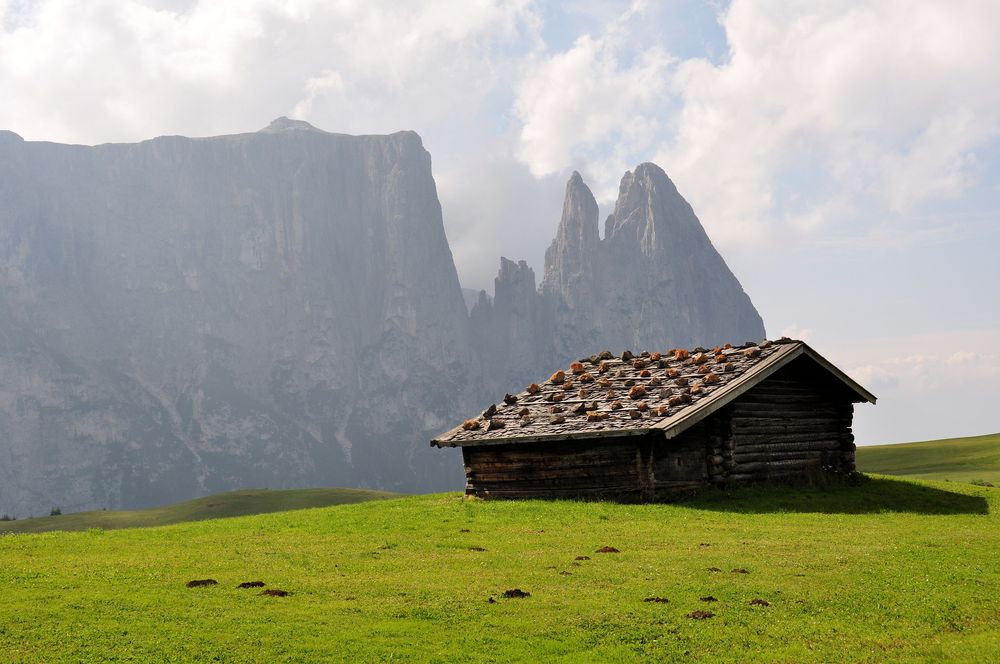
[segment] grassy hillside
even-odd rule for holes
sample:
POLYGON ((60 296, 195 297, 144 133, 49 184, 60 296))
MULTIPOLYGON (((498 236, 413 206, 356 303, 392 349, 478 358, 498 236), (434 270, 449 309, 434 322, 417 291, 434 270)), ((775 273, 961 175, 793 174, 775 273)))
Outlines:
POLYGON ((356 489, 321 488, 317 489, 277 490, 260 489, 241 490, 218 494, 168 506, 134 511, 105 511, 83 512, 54 516, 0 522, 0 532, 33 533, 60 530, 66 531, 85 530, 92 528, 113 529, 158 526, 185 522, 345 504, 398 497, 400 494, 356 489))
POLYGON ((809 490, 780 488, 708 493, 696 501, 674 505, 628 505, 558 501, 495 502, 468 500, 454 493, 143 529, 2 536, 0 544, 0 661, 128 660, 133 661, 571 661, 994 661, 1000 650, 1000 489, 879 477, 861 486, 809 490), (236 585, 257 579, 291 594, 278 598, 236 585), (188 589, 186 582, 209 577, 219 584, 188 589), (527 598, 504 598, 505 590, 530 592, 527 598), (713 613, 706 620, 688 617, 697 610, 713 613))
POLYGON ((959 482, 989 482, 1000 487, 1000 433, 975 437, 950 439, 901 444, 859 447, 857 451, 857 463, 860 471, 905 476, 924 479, 947 480, 959 482))

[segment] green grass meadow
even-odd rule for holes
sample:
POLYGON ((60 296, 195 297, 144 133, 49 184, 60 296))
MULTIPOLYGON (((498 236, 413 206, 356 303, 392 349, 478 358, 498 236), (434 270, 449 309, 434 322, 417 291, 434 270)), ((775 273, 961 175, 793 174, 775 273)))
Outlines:
POLYGON ((55 530, 72 531, 98 528, 107 530, 114 529, 159 526, 191 521, 214 519, 363 502, 399 497, 399 494, 358 489, 327 488, 284 490, 252 489, 232 491, 161 507, 131 511, 102 511, 80 512, 56 516, 0 521, 0 532, 27 533, 45 532, 55 530))
POLYGON ((780 487, 705 492, 700 498, 679 504, 633 505, 563 501, 478 501, 450 493, 145 528, 0 536, 0 662, 122 661, 266 661, 439 662, 590 661, 825 662, 862 661, 997 662, 1000 654, 1000 488, 878 477, 861 485, 803 489, 780 487), (291 593, 286 597, 261 596, 261 589, 237 589, 238 583, 257 580, 291 593), (186 588, 186 581, 209 578, 219 581, 212 587, 186 588), (503 591, 518 588, 531 594, 524 599, 504 599, 503 591), (701 621, 687 615, 702 609, 715 615, 701 621), (607 545, 619 553, 596 553, 607 545))
POLYGON ((858 447, 857 462, 860 471, 905 476, 913 478, 943 480, 958 482, 988 482, 1000 487, 1000 433, 981 436, 888 445, 858 447))

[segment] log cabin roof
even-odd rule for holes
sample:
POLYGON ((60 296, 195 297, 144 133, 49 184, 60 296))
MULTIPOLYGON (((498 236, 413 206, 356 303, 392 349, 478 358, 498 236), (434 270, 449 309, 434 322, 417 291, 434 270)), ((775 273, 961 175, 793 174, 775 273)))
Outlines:
POLYGON ((431 440, 431 446, 454 447, 584 438, 641 435, 660 430, 667 439, 675 436, 727 404, 797 358, 806 357, 826 371, 845 391, 853 402, 875 403, 877 398, 803 342, 784 338, 779 340, 710 349, 675 349, 665 352, 624 353, 616 357, 607 352, 577 362, 545 379, 490 406, 479 415, 431 440))

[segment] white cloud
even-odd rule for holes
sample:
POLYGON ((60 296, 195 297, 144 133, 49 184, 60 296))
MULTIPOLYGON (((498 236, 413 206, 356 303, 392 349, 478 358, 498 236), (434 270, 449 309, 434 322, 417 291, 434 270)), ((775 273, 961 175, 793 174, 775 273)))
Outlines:
POLYGON ((438 126, 467 111, 477 112, 485 96, 493 92, 508 48, 518 53, 531 47, 536 21, 527 0, 513 2, 445 0, 423 3, 366 2, 306 0, 199 0, 161 8, 140 0, 51 0, 13 10, 11 5, 0 6, 0 86, 7 101, 0 108, 0 124, 32 138, 84 142, 136 140, 166 133, 209 134, 259 128, 276 116, 296 112, 340 131, 392 131, 414 127, 414 122, 438 126))
POLYGON ((642 19, 642 4, 636 3, 597 35, 585 34, 576 39, 568 50, 539 57, 530 67, 516 88, 515 112, 521 122, 518 155, 537 177, 564 171, 571 165, 591 164, 598 195, 612 193, 614 184, 624 171, 634 165, 636 156, 647 150, 650 137, 658 134, 666 120, 663 111, 668 95, 668 69, 673 59, 658 45, 649 45, 632 54, 627 48, 630 22, 642 19))
POLYGON ((339 73, 329 70, 324 70, 320 75, 307 80, 304 87, 304 95, 295 106, 292 112, 292 117, 299 119, 307 118, 312 114, 313 104, 317 97, 332 93, 342 93, 344 88, 344 81, 339 73))
POLYGON ((864 346, 850 347, 839 344, 827 350, 827 357, 846 370, 850 376, 875 393, 879 399, 875 407, 857 406, 855 430, 859 443, 870 444, 993 433, 997 428, 994 406, 1000 398, 1000 354, 995 350, 1000 339, 1000 329, 983 329, 945 333, 866 340, 864 346))
MULTIPOLYGON (((954 353, 948 358, 947 362, 953 365, 957 365, 969 363, 976 359, 976 353, 969 351, 959 351, 954 353)), ((996 361, 996 355, 992 358, 996 361)))
POLYGON ((788 221, 798 230, 821 229, 832 221, 850 219, 850 206, 861 197, 871 200, 865 212, 907 213, 926 200, 961 195, 975 178, 975 151, 992 141, 1000 130, 1000 86, 995 85, 1000 46, 991 27, 1000 24, 1000 4, 983 2, 923 3, 906 1, 761 3, 735 0, 722 18, 730 48, 730 58, 719 66, 698 58, 680 63, 673 84, 684 105, 675 125, 676 133, 658 154, 668 171, 722 240, 742 240, 788 221))
POLYGON ((517 155, 539 177, 583 165, 591 170, 598 199, 609 201, 622 171, 651 158, 664 166, 717 240, 730 247, 770 240, 786 229, 798 236, 815 235, 833 226, 842 234, 855 225, 865 233, 897 223, 926 201, 962 196, 978 177, 976 153, 1000 135, 1000 86, 995 85, 1000 46, 990 27, 1000 24, 1000 4, 978 2, 916 3, 905 0, 769 3, 735 0, 720 17, 730 54, 719 65, 701 57, 679 60, 642 25, 661 16, 637 2, 601 30, 579 36, 566 50, 538 56, 516 87, 515 115, 521 123, 517 155))

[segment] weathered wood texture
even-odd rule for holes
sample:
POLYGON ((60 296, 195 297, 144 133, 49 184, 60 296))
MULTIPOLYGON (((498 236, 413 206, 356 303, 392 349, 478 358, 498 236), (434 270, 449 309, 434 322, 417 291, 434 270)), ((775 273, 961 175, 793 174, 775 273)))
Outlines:
POLYGON ((467 479, 466 494, 487 498, 576 497, 653 500, 658 494, 703 486, 707 478, 704 444, 701 438, 693 435, 683 440, 665 441, 660 433, 637 437, 610 438, 599 441, 566 441, 547 443, 500 445, 462 448, 467 479))
POLYGON ((724 409, 728 418, 731 463, 715 465, 710 471, 714 480, 723 483, 809 476, 821 473, 845 473, 855 470, 855 448, 852 430, 853 408, 852 395, 845 392, 842 385, 813 363, 797 360, 758 385, 724 409))
POLYGON ((676 490, 705 485, 708 478, 708 468, 706 440, 714 436, 713 419, 709 417, 708 421, 700 422, 672 440, 666 440, 661 437, 650 437, 650 468, 652 475, 651 487, 654 494, 667 493, 676 490))
POLYGON ((597 441, 564 441, 553 443, 516 444, 481 447, 464 447, 463 452, 467 481, 466 494, 487 498, 572 497, 640 497, 640 468, 638 447, 633 440, 626 439, 621 442, 603 440, 597 441))
POLYGON ((503 444, 463 448, 468 494, 488 498, 577 497, 650 500, 706 485, 812 477, 824 473, 853 472, 855 446, 851 430, 854 395, 814 362, 795 360, 729 404, 670 440, 657 431, 637 436, 615 436, 612 432, 602 438, 503 444))

